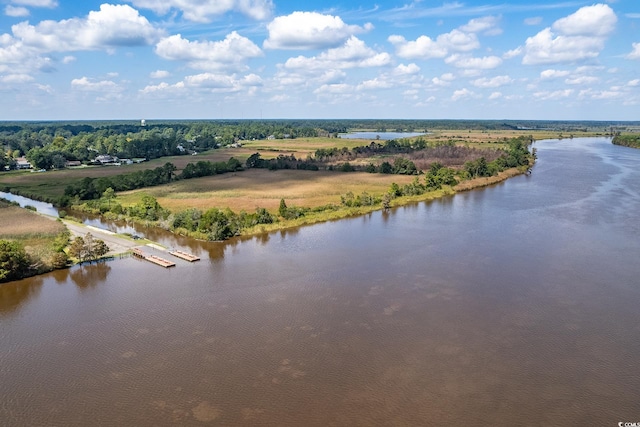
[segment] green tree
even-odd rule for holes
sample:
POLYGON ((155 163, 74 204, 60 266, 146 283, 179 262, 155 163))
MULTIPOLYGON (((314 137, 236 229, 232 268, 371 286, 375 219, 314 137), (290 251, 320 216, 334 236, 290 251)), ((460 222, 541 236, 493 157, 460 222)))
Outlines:
POLYGON ((0 240, 0 282, 5 282, 18 279, 26 276, 29 269, 29 258, 23 246, 19 242, 4 240, 0 240))
POLYGON ((107 202, 109 210, 111 206, 111 202, 115 199, 116 196, 115 191, 112 187, 108 187, 103 193, 102 196, 107 202))
POLYGON ((286 217, 287 211, 287 206, 285 201, 284 198, 282 198, 279 205, 279 210, 278 212, 280 216, 285 217, 286 217))

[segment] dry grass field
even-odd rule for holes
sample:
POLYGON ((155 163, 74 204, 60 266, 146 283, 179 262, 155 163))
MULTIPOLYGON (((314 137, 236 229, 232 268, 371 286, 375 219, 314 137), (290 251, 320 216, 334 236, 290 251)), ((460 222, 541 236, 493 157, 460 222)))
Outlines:
POLYGON ((27 253, 35 263, 33 266, 41 272, 52 270, 50 267, 56 254, 54 246, 57 236, 66 231, 66 227, 60 222, 43 216, 29 210, 14 206, 0 200, 0 240, 18 241, 24 248, 27 253))
POLYGON ((381 195, 389 190, 391 183, 395 182, 401 185, 409 183, 413 180, 414 176, 359 173, 342 173, 338 172, 286 170, 270 171, 263 169, 252 169, 242 172, 181 181, 166 185, 127 192, 119 194, 118 200, 124 204, 132 204, 139 201, 141 193, 153 195, 162 206, 174 211, 179 211, 192 207, 204 210, 213 207, 224 208, 228 207, 237 212, 242 210, 253 211, 257 207, 263 207, 271 211, 277 211, 280 199, 284 198, 289 206, 314 207, 325 205, 330 203, 339 204, 341 195, 350 191, 357 195, 365 191, 373 195, 381 195))
POLYGON ((61 232, 65 231, 65 227, 62 223, 46 218, 41 215, 19 207, 10 205, 0 200, 0 224, 3 224, 0 228, 0 239, 15 240, 20 240, 51 236, 55 236, 61 232))

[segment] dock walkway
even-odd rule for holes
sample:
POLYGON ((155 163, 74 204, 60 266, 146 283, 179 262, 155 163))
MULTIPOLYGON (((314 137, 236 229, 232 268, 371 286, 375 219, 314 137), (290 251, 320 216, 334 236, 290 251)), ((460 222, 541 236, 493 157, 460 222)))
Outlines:
POLYGON ((179 250, 170 250, 169 253, 170 254, 177 257, 190 262, 199 261, 201 257, 179 250))
POLYGON ((155 255, 148 255, 144 253, 141 249, 137 248, 133 248, 132 251, 133 255, 151 262, 166 268, 175 266, 176 264, 173 262, 157 256, 155 255))

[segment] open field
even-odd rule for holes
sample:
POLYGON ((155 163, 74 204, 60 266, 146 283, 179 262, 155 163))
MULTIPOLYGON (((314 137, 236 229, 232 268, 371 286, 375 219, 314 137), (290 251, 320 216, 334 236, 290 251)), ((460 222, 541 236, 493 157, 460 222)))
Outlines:
POLYGON ((14 206, 0 200, 0 223, 3 227, 0 227, 0 239, 17 240, 22 240, 30 238, 55 236, 59 233, 64 231, 65 227, 62 223, 52 220, 29 210, 14 206))
MULTIPOLYGON (((371 140, 365 139, 309 138, 242 141, 243 146, 236 148, 223 148, 200 153, 194 156, 169 156, 138 164, 121 166, 100 166, 55 170, 39 173, 28 171, 15 171, 0 174, 0 188, 7 188, 12 192, 43 200, 55 200, 64 195, 64 190, 68 185, 86 177, 96 178, 121 174, 159 167, 168 162, 173 163, 180 172, 187 164, 200 161, 221 162, 233 157, 243 162, 253 153, 259 152, 264 159, 274 158, 281 154, 288 155, 292 154, 299 158, 303 159, 320 148, 351 148, 368 144, 371 140)), ((557 131, 489 131, 435 130, 422 138, 431 141, 445 141, 452 140, 459 144, 482 148, 499 148, 505 139, 523 135, 531 135, 536 139, 555 138, 559 136, 557 131)), ((357 160, 363 164, 369 163, 363 157, 357 160)), ((577 132, 574 136, 584 136, 577 132)))
POLYGON ((61 222, 43 216, 29 210, 14 206, 0 200, 0 239, 19 242, 34 263, 33 267, 38 272, 51 271, 56 253, 55 248, 57 237, 68 230, 61 222))
POLYGON ((412 182, 415 176, 359 173, 342 173, 338 172, 286 170, 270 171, 263 169, 252 169, 242 172, 176 182, 166 185, 119 193, 118 200, 124 205, 136 203, 142 194, 149 194, 155 197, 162 206, 173 211, 179 211, 192 207, 204 210, 213 207, 224 208, 228 207, 235 211, 254 211, 256 207, 263 207, 273 212, 277 211, 280 199, 284 198, 289 206, 314 207, 325 205, 330 203, 339 204, 341 195, 350 191, 357 195, 365 191, 373 195, 380 195, 388 191, 392 181, 402 185, 412 182))

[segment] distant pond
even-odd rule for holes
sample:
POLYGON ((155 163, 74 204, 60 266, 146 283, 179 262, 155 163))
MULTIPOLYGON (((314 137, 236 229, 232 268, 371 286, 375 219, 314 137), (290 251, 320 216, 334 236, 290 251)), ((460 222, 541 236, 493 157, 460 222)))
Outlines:
POLYGON ((414 137, 427 134, 423 132, 350 132, 348 133, 342 133, 338 135, 340 138, 351 139, 355 139, 388 140, 414 137))

